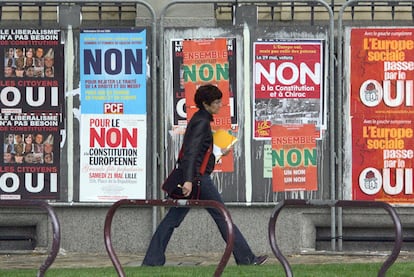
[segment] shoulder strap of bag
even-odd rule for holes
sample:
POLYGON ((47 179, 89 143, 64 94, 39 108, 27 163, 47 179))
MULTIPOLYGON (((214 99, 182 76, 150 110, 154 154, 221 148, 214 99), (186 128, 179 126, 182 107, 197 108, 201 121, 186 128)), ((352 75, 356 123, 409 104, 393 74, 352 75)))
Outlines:
MULTIPOLYGON (((211 154, 212 150, 212 146, 210 146, 206 152, 201 165, 200 168, 200 174, 203 175, 206 169, 207 163, 208 165, 209 158, 211 154)), ((184 151, 183 148, 183 144, 182 146, 179 153, 177 163, 183 156, 184 151)))
POLYGON ((212 151, 212 147, 210 146, 206 152, 204 158, 200 167, 200 174, 203 175, 204 175, 204 173, 206 169, 206 167, 208 163, 210 155, 212 151))

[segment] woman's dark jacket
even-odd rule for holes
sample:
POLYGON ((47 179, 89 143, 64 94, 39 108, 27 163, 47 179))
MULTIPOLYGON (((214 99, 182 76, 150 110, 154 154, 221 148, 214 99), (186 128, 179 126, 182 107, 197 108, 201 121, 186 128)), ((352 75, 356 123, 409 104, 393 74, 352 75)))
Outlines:
MULTIPOLYGON (((200 167, 206 152, 212 146, 213 142, 212 132, 210 123, 213 121, 213 117, 209 112, 204 109, 200 109, 192 117, 187 126, 183 142, 183 152, 184 154, 180 161, 179 166, 183 171, 184 181, 192 181, 200 175, 200 167)), ((209 174, 214 170, 215 160, 214 154, 211 153, 205 172, 205 174, 209 174)))

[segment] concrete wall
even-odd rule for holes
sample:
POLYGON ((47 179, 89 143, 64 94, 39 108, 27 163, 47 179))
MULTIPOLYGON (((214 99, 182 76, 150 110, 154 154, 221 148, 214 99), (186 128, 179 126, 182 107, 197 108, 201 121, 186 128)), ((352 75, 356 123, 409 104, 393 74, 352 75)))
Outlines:
MULTIPOLYGON (((76 205, 71 207, 54 207, 61 222, 62 234, 61 247, 67 251, 82 252, 105 252, 104 237, 104 222, 109 207, 95 207, 76 205)), ((178 253, 219 252, 224 251, 225 244, 214 222, 204 209, 195 208, 188 215, 182 224, 174 234, 167 251, 171 253, 178 253)), ((114 248, 117 252, 138 253, 144 253, 149 243, 152 233, 152 209, 141 207, 121 207, 116 213, 112 225, 112 239, 114 248)), ((231 209, 231 215, 233 220, 240 228, 250 243, 255 252, 270 252, 267 236, 267 228, 271 208, 251 208, 245 207, 231 209)))
MULTIPOLYGON (((317 242, 317 236, 329 235, 326 230, 330 230, 330 208, 326 207, 318 208, 310 208, 286 207, 281 212, 276 222, 276 237, 278 246, 283 254, 297 254, 305 251, 332 250, 330 241, 317 242)), ((68 252, 93 253, 106 253, 104 241, 104 223, 110 205, 95 206, 80 204, 71 205, 53 205, 54 209, 59 219, 61 227, 61 248, 68 252)), ((382 209, 344 209, 344 229, 349 230, 344 233, 345 237, 364 236, 369 239, 378 238, 377 240, 355 241, 344 241, 344 251, 392 251, 393 242, 380 242, 385 238, 394 238, 394 227, 391 217, 382 209)), ((225 245, 214 222, 204 209, 194 208, 187 216, 180 227, 175 231, 167 249, 167 253, 193 254, 200 253, 220 253, 224 251, 225 245)), ((148 245, 152 234, 152 207, 135 207, 129 206, 119 208, 115 214, 112 224, 112 242, 116 253, 131 253, 144 254, 148 245)), ((254 252, 259 254, 264 253, 272 255, 268 232, 269 220, 275 208, 271 206, 235 206, 230 204, 229 209, 233 222, 237 225, 246 238, 254 252)), ((34 224, 37 228, 38 241, 37 250, 44 250, 49 247, 52 240, 50 221, 46 220, 47 214, 40 212, 23 210, 18 213, 14 211, 3 211, 0 215, 0 222, 13 222, 13 224, 34 224), (11 215, 14 219, 10 220, 11 215)), ((398 213, 403 224, 404 236, 412 240, 414 232, 414 220, 411 215, 411 208, 399 208, 398 213)), ((405 242, 402 250, 413 250, 413 242, 405 242)))

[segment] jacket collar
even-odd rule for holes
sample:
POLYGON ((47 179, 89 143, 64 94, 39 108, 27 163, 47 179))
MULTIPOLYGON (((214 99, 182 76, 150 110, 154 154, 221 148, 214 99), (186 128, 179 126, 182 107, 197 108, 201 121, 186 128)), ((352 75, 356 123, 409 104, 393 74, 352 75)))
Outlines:
POLYGON ((200 109, 199 111, 200 115, 204 116, 202 117, 206 117, 210 120, 208 121, 213 121, 213 115, 208 112, 208 111, 204 109, 200 109))

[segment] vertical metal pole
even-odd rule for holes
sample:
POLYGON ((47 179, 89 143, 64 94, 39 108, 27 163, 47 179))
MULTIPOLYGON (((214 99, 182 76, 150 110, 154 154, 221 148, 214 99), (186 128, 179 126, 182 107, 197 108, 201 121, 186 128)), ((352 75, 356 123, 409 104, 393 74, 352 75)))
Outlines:
MULTIPOLYGON (((331 200, 336 200, 336 178, 335 143, 335 99, 333 95, 335 87, 334 78, 335 74, 334 65, 334 53, 335 43, 334 30, 335 28, 333 12, 328 5, 324 2, 319 2, 326 7, 327 12, 329 12, 330 23, 329 32, 329 91, 328 95, 329 103, 329 111, 331 115, 329 121, 329 132, 330 154, 330 168, 331 172, 334 172, 330 175, 331 191, 331 200)), ((331 208, 331 247, 332 251, 336 251, 336 209, 333 205, 331 208)))
POLYGON ((74 59, 73 38, 72 25, 68 25, 66 42, 65 45, 65 68, 66 76, 65 80, 67 85, 67 126, 66 130, 67 142, 68 182, 68 192, 67 201, 72 203, 73 199, 73 170, 74 164, 73 151, 74 147, 73 138, 73 79, 74 59))
MULTIPOLYGON (((337 131, 337 140, 339 145, 339 149, 337 157, 338 161, 337 162, 337 178, 336 180, 338 184, 338 199, 343 200, 343 188, 342 190, 344 184, 342 168, 343 168, 343 127, 343 99, 344 95, 343 86, 343 44, 343 32, 342 23, 343 15, 345 8, 349 5, 351 6, 352 18, 353 18, 355 12, 353 2, 357 1, 351 0, 342 6, 339 12, 338 19, 338 26, 337 30, 338 35, 337 46, 337 55, 338 59, 337 70, 338 74, 337 91, 336 98, 337 96, 337 118, 340 126, 337 131)), ((338 209, 338 250, 342 252, 342 209, 340 206, 338 209)))
MULTIPOLYGON (((343 135, 342 137, 343 129, 343 115, 342 117, 343 109, 342 103, 343 97, 343 91, 342 60, 343 60, 342 53, 343 46, 342 29, 342 18, 343 8, 341 8, 338 18, 338 30, 337 51, 338 61, 337 70, 338 74, 337 91, 337 118, 340 126, 337 131, 337 137, 339 152, 338 150, 337 173, 338 193, 338 199, 343 200, 343 192, 342 188, 343 184, 343 173, 341 169, 343 168, 343 135)), ((342 208, 338 208, 338 250, 342 251, 343 244, 342 243, 342 208)), ((351 14, 353 19, 354 16, 354 6, 352 6, 351 14)))
MULTIPOLYGON (((152 143, 154 151, 152 151, 158 154, 152 158, 152 188, 153 198, 158 198, 159 188, 158 183, 159 185, 160 180, 157 167, 159 162, 160 155, 159 149, 162 153, 162 148, 159 147, 159 134, 163 134, 161 133, 159 128, 156 128, 158 122, 158 118, 157 113, 159 110, 157 107, 158 99, 161 99, 162 93, 158 90, 157 85, 157 66, 158 62, 157 51, 157 26, 156 22, 157 20, 155 11, 150 6, 146 6, 151 12, 153 18, 152 27, 152 42, 151 71, 151 75, 152 84, 151 82, 152 108, 152 129, 157 131, 152 132, 152 143)), ((157 226, 158 220, 157 213, 158 209, 153 206, 152 211, 153 214, 152 219, 153 230, 155 230, 157 226)), ((162 122, 164 121, 160 120, 162 122)))
POLYGON ((243 31, 244 55, 244 105, 245 109, 244 114, 245 114, 244 123, 244 134, 245 132, 244 141, 245 149, 244 154, 245 158, 246 186, 246 202, 249 203, 252 201, 252 185, 251 152, 251 143, 249 134, 251 134, 251 118, 250 107, 249 103, 251 103, 250 98, 250 68, 250 32, 248 24, 245 21, 243 31))

